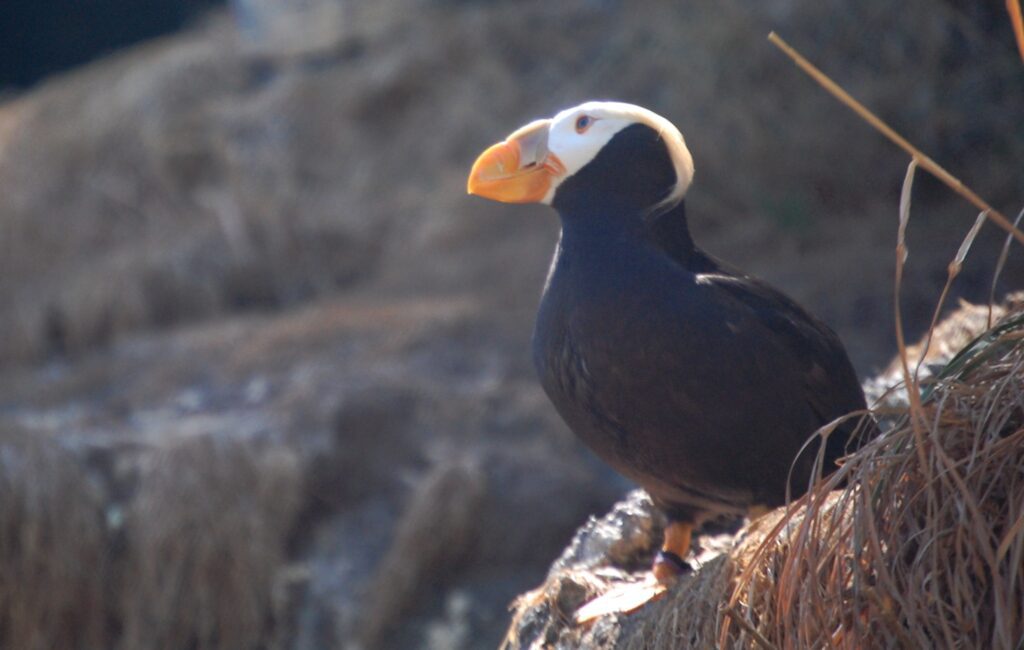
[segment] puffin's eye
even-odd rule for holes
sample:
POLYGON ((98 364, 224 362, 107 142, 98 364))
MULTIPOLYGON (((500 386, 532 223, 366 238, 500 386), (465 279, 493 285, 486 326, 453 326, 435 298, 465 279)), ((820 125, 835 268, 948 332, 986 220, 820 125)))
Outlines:
POLYGON ((590 127, 593 122, 593 118, 588 115, 582 115, 577 118, 575 125, 575 129, 577 133, 582 134, 590 127))

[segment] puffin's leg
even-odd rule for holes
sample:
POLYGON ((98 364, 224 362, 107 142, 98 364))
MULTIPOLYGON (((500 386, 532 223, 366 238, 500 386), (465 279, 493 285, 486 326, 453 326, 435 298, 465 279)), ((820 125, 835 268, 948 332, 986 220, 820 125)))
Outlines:
POLYGON ((678 521, 671 521, 665 529, 664 534, 664 540, 661 550, 656 557, 652 569, 655 578, 662 584, 670 585, 684 572, 689 568, 684 559, 689 552, 691 544, 692 534, 694 526, 692 522, 678 521))

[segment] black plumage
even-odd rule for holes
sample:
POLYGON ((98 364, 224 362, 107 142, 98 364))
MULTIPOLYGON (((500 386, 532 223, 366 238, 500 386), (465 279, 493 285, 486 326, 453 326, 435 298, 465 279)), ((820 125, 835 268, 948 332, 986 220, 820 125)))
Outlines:
MULTIPOLYGON (((818 428, 843 415, 865 408, 864 396, 842 344, 832 330, 779 291, 713 258, 694 245, 687 226, 683 201, 663 209, 655 208, 677 182, 672 160, 659 134, 647 124, 635 123, 616 133, 590 162, 559 185, 551 203, 561 217, 562 232, 540 306, 534 333, 533 356, 543 387, 564 420, 579 437, 615 469, 644 487, 672 521, 694 523, 720 513, 743 513, 753 506, 777 506, 785 501, 788 486, 795 497, 806 491, 818 446, 812 444, 802 455, 799 451, 818 428)), ((825 472, 830 471, 846 446, 857 422, 851 420, 832 433, 826 449, 825 472)))

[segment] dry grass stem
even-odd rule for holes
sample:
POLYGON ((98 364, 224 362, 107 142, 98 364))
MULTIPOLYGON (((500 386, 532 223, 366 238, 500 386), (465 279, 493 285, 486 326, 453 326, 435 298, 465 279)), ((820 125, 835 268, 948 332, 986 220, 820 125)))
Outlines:
POLYGON ((899 224, 897 234, 896 259, 894 278, 894 315, 895 333, 899 357, 905 385, 907 389, 912 425, 920 437, 919 421, 922 411, 916 379, 910 372, 901 308, 901 291, 904 267, 909 255, 909 250, 906 245, 906 231, 909 221, 913 181, 919 161, 913 157, 907 170, 901 193, 899 209, 899 224))
MULTIPOLYGON (((1010 247, 1012 240, 1012 236, 1008 234, 1005 240, 998 258, 990 287, 987 324, 990 329, 993 324, 993 306, 996 301, 995 295, 997 282, 1001 275, 1007 261, 1010 247)), ((1022 208, 1014 221, 1014 226, 1018 227, 1024 215, 1024 208, 1022 208)))
POLYGON ((1022 15, 1021 0, 1007 0, 1007 7, 1015 35, 1018 48, 1022 61, 1024 61, 1024 15, 1022 15))
POLYGON ((918 381, 920 369, 928 354, 933 336, 953 282, 960 272, 964 261, 981 227, 987 219, 987 212, 982 212, 978 216, 974 224, 965 237, 954 259, 947 267, 947 278, 935 307, 925 341, 914 371, 914 380, 918 381))
POLYGON ((991 206, 971 189, 904 138, 853 97, 773 32, 767 38, 830 93, 850 108, 859 116, 909 154, 925 169, 980 210, 985 211, 994 222, 1024 244, 1024 233, 1017 228, 1000 212, 991 206))

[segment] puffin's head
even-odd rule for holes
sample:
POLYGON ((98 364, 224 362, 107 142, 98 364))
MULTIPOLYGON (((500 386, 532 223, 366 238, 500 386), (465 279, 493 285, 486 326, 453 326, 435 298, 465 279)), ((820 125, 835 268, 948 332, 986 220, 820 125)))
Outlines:
POLYGON ((627 103, 592 101, 560 112, 554 118, 537 120, 515 131, 504 140, 486 149, 474 163, 467 185, 468 193, 508 203, 539 202, 559 207, 584 198, 591 203, 626 203, 639 208, 656 209, 673 205, 681 200, 693 178, 693 162, 680 131, 666 119, 645 108, 627 103))

